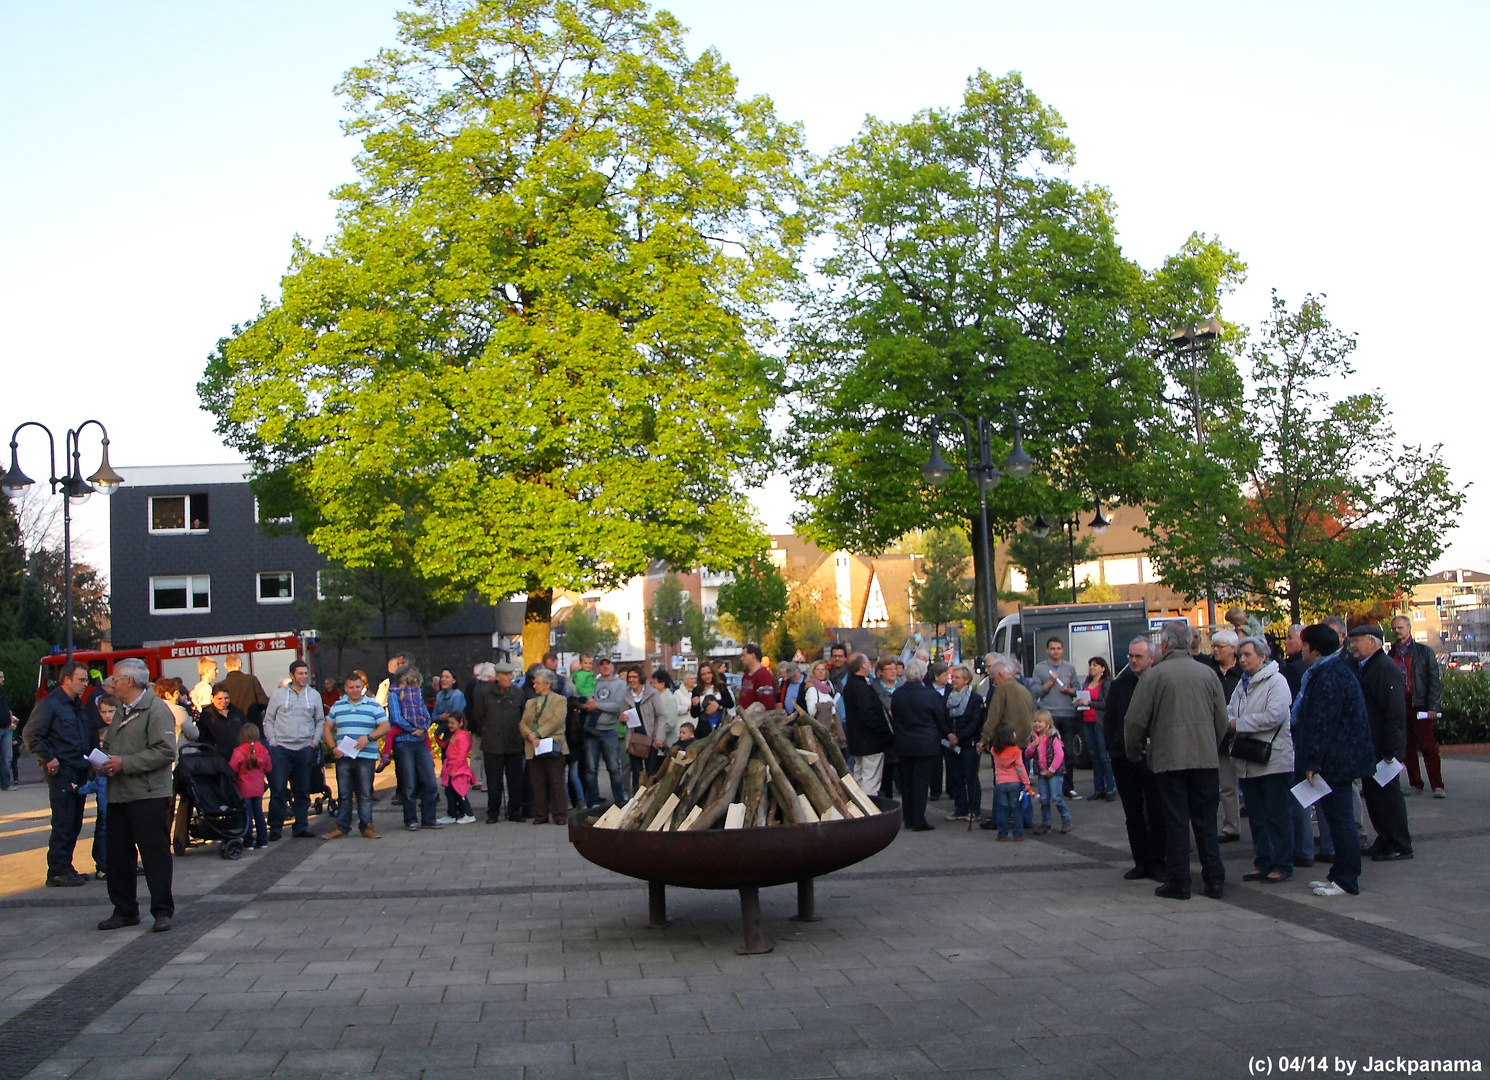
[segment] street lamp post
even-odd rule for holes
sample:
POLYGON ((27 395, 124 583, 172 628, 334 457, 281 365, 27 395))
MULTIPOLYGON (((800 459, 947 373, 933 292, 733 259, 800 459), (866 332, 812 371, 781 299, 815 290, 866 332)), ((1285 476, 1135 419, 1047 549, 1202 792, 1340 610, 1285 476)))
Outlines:
MULTIPOLYGON (((1076 566, 1074 544, 1075 532, 1080 525, 1077 515, 1073 513, 1068 517, 1059 518, 1056 523, 1066 530, 1068 541, 1068 556, 1071 580, 1072 603, 1079 603, 1079 588, 1076 576, 1076 566)), ((1095 504, 1095 514, 1088 526, 1094 534, 1100 535, 1106 532, 1111 523, 1106 517, 1101 504, 1101 498, 1097 496, 1095 504)), ((1047 522, 1042 515, 1038 515, 1032 525, 1032 531, 1039 539, 1048 536, 1052 525, 1047 522)))
POLYGON ((59 480, 56 467, 55 439, 50 429, 36 421, 23 422, 13 432, 11 442, 12 459, 9 471, 0 480, 0 488, 8 497, 16 498, 35 482, 20 469, 18 458, 18 435, 25 427, 36 427, 46 432, 49 440, 49 481, 51 493, 63 493, 64 543, 64 614, 66 659, 70 661, 74 651, 72 577, 70 545, 70 508, 74 499, 80 503, 95 491, 110 495, 123 483, 123 479, 110 465, 108 455, 109 439, 104 424, 95 420, 89 420, 65 433, 63 463, 66 474, 59 480), (87 478, 82 477, 80 465, 80 435, 90 425, 97 426, 101 433, 102 456, 99 468, 87 478))
POLYGON ((985 654, 992 651, 997 608, 993 599, 993 577, 989 538, 987 492, 998 486, 1005 474, 1015 479, 1027 478, 1033 471, 1036 463, 1024 450, 1018 417, 1012 408, 1005 407, 1013 419, 1014 432, 1012 449, 1004 461, 1002 470, 993 463, 991 452, 991 423, 984 417, 976 418, 976 444, 972 421, 955 410, 947 410, 933 417, 931 457, 921 470, 924 480, 938 486, 951 476, 952 468, 941 456, 938 441, 938 427, 944 418, 953 417, 963 425, 967 447, 967 471, 977 484, 979 495, 979 511, 976 549, 981 569, 976 575, 984 612, 982 648, 985 654))
MULTIPOLYGON (((1212 316, 1206 324, 1198 329, 1192 325, 1171 333, 1166 344, 1177 356, 1184 354, 1188 356, 1190 379, 1189 390, 1197 448, 1204 454, 1206 443, 1203 402, 1199 382, 1201 354, 1207 353, 1224 332, 1224 328, 1217 317, 1212 316)), ((1214 590, 1211 568, 1208 562, 1206 570, 1207 625, 1216 625, 1214 590)))

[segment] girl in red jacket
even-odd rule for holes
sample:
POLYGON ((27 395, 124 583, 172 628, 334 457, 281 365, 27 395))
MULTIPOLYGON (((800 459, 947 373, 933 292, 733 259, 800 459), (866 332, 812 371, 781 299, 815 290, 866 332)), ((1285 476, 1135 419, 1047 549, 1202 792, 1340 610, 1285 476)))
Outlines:
POLYGON ((1023 816, 1020 800, 1020 792, 1031 792, 1030 778, 1024 765, 1022 751, 1016 744, 1017 736, 1011 723, 1001 720, 995 727, 991 749, 995 769, 994 819, 998 832, 998 842, 1008 841, 1011 821, 1014 842, 1023 842, 1023 816))
POLYGON ((268 845, 267 826, 263 805, 263 796, 266 785, 266 776, 273 769, 269 749, 261 742, 259 729, 253 723, 244 723, 239 730, 239 744, 230 756, 229 764, 236 776, 239 794, 244 800, 250 817, 249 828, 245 838, 245 846, 261 849, 268 845))

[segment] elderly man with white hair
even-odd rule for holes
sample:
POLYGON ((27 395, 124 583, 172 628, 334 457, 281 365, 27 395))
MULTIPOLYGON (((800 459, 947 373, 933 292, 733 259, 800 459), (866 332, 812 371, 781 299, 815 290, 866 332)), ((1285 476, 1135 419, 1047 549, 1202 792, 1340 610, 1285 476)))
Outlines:
POLYGON ((1123 745, 1130 762, 1146 759, 1158 785, 1165 812, 1165 882, 1154 891, 1158 897, 1189 900, 1191 887, 1189 832, 1193 831, 1201 860, 1205 895, 1214 899, 1222 898, 1225 874, 1219 851, 1216 822, 1219 799, 1218 748, 1228 724, 1226 701, 1218 678, 1188 656, 1194 630, 1183 619, 1164 622, 1160 637, 1161 659, 1139 680, 1126 714, 1123 745))
POLYGON ((174 913, 170 843, 171 769, 176 757, 175 718, 165 702, 151 692, 149 672, 143 661, 129 657, 114 664, 115 694, 121 705, 102 740, 102 750, 108 759, 94 770, 108 779, 108 805, 107 886, 114 913, 97 925, 102 931, 140 924, 135 867, 137 853, 149 889, 154 932, 169 931, 174 913))

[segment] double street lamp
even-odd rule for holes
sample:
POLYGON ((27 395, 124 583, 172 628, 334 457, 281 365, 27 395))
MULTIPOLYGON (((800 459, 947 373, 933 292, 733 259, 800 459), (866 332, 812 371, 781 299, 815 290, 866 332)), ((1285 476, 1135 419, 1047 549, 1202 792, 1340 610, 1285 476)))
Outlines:
POLYGON ((95 420, 89 420, 65 433, 63 461, 66 474, 59 479, 56 466, 55 439, 50 429, 36 421, 23 422, 14 430, 10 444, 12 455, 9 471, 0 480, 0 490, 14 500, 35 482, 21 470, 18 460, 18 435, 25 427, 36 427, 46 432, 49 440, 49 481, 51 493, 63 493, 64 543, 64 616, 66 658, 70 661, 73 655, 73 599, 70 542, 70 509, 73 501, 84 502, 95 490, 110 496, 123 482, 123 478, 111 467, 108 457, 109 438, 103 424, 95 420), (97 426, 101 434, 102 455, 100 467, 84 479, 80 466, 80 436, 90 425, 97 426))
POLYGON ((951 417, 962 423, 967 445, 967 471, 977 485, 979 496, 979 512, 976 550, 979 564, 975 569, 984 615, 982 627, 982 652, 992 652, 997 609, 993 599, 993 571, 990 551, 987 493, 998 486, 1006 474, 1015 480, 1027 478, 1034 470, 1036 463, 1024 450, 1018 416, 1012 408, 1006 407, 1013 420, 1013 446, 1000 468, 993 463, 991 448, 991 423, 981 416, 976 419, 976 439, 972 421, 955 410, 946 410, 932 418, 931 456, 921 471, 924 479, 932 485, 941 485, 952 475, 953 467, 941 456, 938 440, 938 429, 943 418, 951 417))

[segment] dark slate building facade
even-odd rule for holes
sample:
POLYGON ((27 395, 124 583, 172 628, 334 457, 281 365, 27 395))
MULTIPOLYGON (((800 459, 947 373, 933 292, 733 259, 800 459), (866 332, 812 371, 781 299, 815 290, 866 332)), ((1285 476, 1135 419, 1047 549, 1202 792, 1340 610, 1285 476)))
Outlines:
MULTIPOLYGON (((135 648, 151 642, 308 630, 296 601, 317 599, 318 573, 328 565, 323 555, 297 535, 271 535, 262 528, 244 464, 119 468, 126 481, 110 499, 112 641, 115 648, 135 648)), ((499 631, 514 632, 503 624, 511 621, 511 608, 517 607, 520 634, 521 604, 490 605, 469 603, 431 632, 428 658, 415 628, 400 617, 390 620, 390 651, 408 651, 424 664, 457 667, 468 677, 471 665, 495 658, 499 631)), ((342 664, 378 672, 384 668, 381 625, 368 625, 371 642, 364 650, 346 650, 342 664)), ((321 668, 329 676, 334 657, 323 654, 321 668)))

